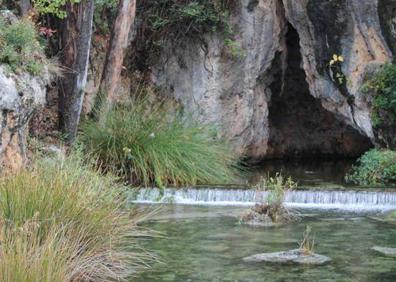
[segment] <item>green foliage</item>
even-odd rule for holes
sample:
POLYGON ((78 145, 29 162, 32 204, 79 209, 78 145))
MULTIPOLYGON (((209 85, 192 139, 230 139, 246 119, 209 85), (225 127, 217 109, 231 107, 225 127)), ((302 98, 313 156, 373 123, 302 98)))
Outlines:
POLYGON ((90 170, 90 166, 84 164, 78 153, 68 157, 48 158, 36 160, 29 169, 2 176, 0 182, 0 281, 119 281, 128 277, 132 272, 140 269, 149 258, 146 252, 137 249, 135 237, 142 234, 136 225, 140 220, 137 214, 131 216, 123 211, 124 205, 121 195, 122 189, 114 183, 114 178, 110 176, 103 176, 97 171, 90 170))
MULTIPOLYGON (((222 34, 225 40, 228 40, 228 46, 235 52, 235 45, 231 45, 233 32, 230 21, 230 12, 237 2, 237 0, 161 0, 149 0, 138 3, 138 14, 142 21, 141 25, 142 29, 138 34, 136 39, 137 51, 145 54, 143 57, 139 52, 136 56, 136 60, 142 60, 142 58, 149 58, 154 61, 167 42, 172 42, 175 46, 187 38, 190 40, 195 39, 202 39, 202 35, 206 33, 216 32, 222 34)), ((143 62, 142 65, 149 65, 153 62, 143 62)))
POLYGON ((67 2, 74 3, 78 3, 82 0, 32 0, 32 3, 35 9, 41 14, 51 14, 61 19, 64 19, 67 15, 65 9, 64 11, 64 7, 67 2))
POLYGON ((353 166, 352 171, 346 176, 346 180, 353 183, 365 186, 396 184, 396 151, 372 149, 364 154, 358 161, 357 165, 353 166))
POLYGON ((226 49, 231 57, 232 58, 241 58, 245 57, 245 53, 243 49, 239 46, 238 45, 237 41, 233 40, 229 38, 226 38, 224 41, 224 45, 226 48, 226 49))
POLYGON ((38 36, 34 26, 30 21, 23 19, 10 24, 5 22, 4 20, 0 20, 0 62, 8 65, 12 71, 16 72, 21 71, 27 71, 34 75, 39 75, 41 72, 45 63, 45 58, 43 49, 38 40, 38 36))
POLYGON ((388 146, 392 147, 396 146, 395 133, 396 135, 396 66, 392 64, 385 64, 362 86, 362 93, 369 94, 373 97, 372 104, 372 108, 371 117, 374 127, 379 131, 383 138, 388 139, 388 146))
POLYGON ((118 2, 120 1, 116 0, 95 0, 94 23, 95 28, 97 33, 104 35, 110 33, 111 23, 115 20, 117 12, 118 2))
POLYGON ((147 101, 138 101, 132 104, 117 107, 106 116, 104 122, 100 124, 90 121, 85 124, 82 140, 88 150, 108 169, 116 170, 125 176, 129 176, 132 183, 146 185, 155 184, 160 187, 167 185, 221 184, 233 180, 232 166, 234 162, 231 152, 226 144, 216 139, 212 131, 206 126, 187 123, 178 115, 173 115, 163 106, 147 106, 147 101))

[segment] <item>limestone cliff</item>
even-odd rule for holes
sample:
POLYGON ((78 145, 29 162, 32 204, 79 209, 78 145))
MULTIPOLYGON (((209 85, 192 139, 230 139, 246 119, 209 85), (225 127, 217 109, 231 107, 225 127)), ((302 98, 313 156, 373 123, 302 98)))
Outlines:
POLYGON ((366 73, 379 65, 392 60, 392 51, 395 47, 395 9, 390 9, 391 1, 357 0, 241 0, 238 7, 233 10, 232 19, 236 42, 243 52, 243 56, 231 58, 224 55, 224 40, 221 34, 204 35, 205 44, 194 42, 185 42, 177 48, 168 47, 162 54, 160 63, 153 67, 152 78, 154 83, 177 100, 200 121, 218 124, 222 134, 233 139, 238 154, 246 154, 254 160, 277 157, 290 157, 303 155, 332 155, 357 156, 377 141, 370 119, 370 101, 358 92, 366 73), (341 61, 330 63, 334 54, 341 57, 341 61))

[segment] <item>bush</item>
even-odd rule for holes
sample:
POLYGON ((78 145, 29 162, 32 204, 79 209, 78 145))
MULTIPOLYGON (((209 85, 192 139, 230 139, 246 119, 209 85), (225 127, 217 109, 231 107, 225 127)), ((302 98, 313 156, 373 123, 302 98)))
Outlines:
POLYGON ((102 124, 90 121, 84 125, 82 141, 89 152, 102 163, 106 169, 115 170, 125 176, 129 176, 130 181, 134 184, 147 186, 153 184, 162 187, 169 185, 221 184, 230 182, 234 178, 232 166, 234 162, 231 151, 226 143, 218 140, 208 126, 190 124, 183 120, 180 115, 171 115, 162 105, 146 107, 145 102, 141 101, 132 105, 120 106, 109 112, 102 124))
POLYGON ((352 171, 346 176, 346 180, 353 183, 365 186, 374 185, 381 185, 392 184, 396 183, 396 151, 384 150, 372 149, 364 154, 358 161, 357 165, 353 166, 352 171))
POLYGON ((33 75, 40 75, 46 62, 43 49, 39 42, 37 33, 33 23, 26 19, 16 21, 8 24, 4 19, 0 19, 0 62, 8 65, 13 72, 19 72, 23 71, 31 73, 33 75))
POLYGON ((175 46, 183 43, 183 41, 199 40, 200 44, 204 42, 203 35, 215 32, 224 36, 226 49, 234 48, 228 52, 237 52, 238 56, 242 51, 236 49, 237 45, 230 46, 230 42, 233 42, 233 32, 230 20, 230 14, 233 8, 238 5, 238 1, 234 0, 149 0, 138 3, 137 10, 141 20, 140 24, 141 28, 136 37, 135 43, 136 49, 135 56, 131 61, 139 67, 143 68, 156 62, 163 48, 169 43, 175 46))
POLYGON ((367 94, 371 94, 373 98, 372 103, 372 110, 371 117, 374 128, 379 136, 388 148, 396 147, 396 139, 395 141, 396 133, 396 66, 392 64, 385 64, 363 85, 362 92, 367 94))
POLYGON ((144 267, 148 254, 137 248, 135 237, 141 234, 136 225, 139 220, 138 215, 132 216, 123 211, 124 206, 119 187, 115 187, 113 178, 109 176, 102 176, 96 171, 92 171, 82 161, 80 157, 74 155, 65 159, 44 159, 36 161, 30 169, 3 176, 0 182, 0 221, 1 225, 0 266, 0 281, 117 281, 125 279, 144 267))

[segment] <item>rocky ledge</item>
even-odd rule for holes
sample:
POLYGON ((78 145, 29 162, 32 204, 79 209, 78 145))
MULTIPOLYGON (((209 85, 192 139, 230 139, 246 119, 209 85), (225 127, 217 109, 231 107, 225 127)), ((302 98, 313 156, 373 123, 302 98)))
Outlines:
POLYGON ((299 249, 294 249, 294 250, 279 252, 267 253, 263 253, 243 258, 243 262, 254 263, 266 262, 269 263, 281 263, 279 264, 288 263, 292 263, 310 265, 322 265, 331 261, 331 258, 318 254, 313 253, 307 254, 303 250, 299 249))

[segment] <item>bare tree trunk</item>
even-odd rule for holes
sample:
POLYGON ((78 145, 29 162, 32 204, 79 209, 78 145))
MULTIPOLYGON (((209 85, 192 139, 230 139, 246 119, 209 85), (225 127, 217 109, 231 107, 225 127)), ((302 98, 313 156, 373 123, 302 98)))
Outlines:
POLYGON ((30 0, 20 0, 20 5, 19 3, 20 9, 22 16, 26 15, 32 7, 31 8, 31 4, 30 0))
POLYGON ((98 96, 96 100, 95 107, 96 113, 94 113, 96 118, 100 120, 110 110, 114 103, 116 98, 116 90, 118 86, 122 68, 126 48, 128 47, 130 30, 134 22, 136 11, 136 0, 120 0, 118 10, 118 14, 113 27, 110 43, 110 46, 107 52, 106 60, 99 90, 98 96))
POLYGON ((67 17, 62 25, 61 32, 61 49, 63 53, 61 58, 63 65, 67 68, 67 72, 62 79, 59 96, 60 126, 66 135, 66 139, 68 143, 72 143, 75 139, 79 123, 86 86, 90 51, 91 45, 94 5, 94 0, 84 0, 77 4, 66 4, 67 17))

